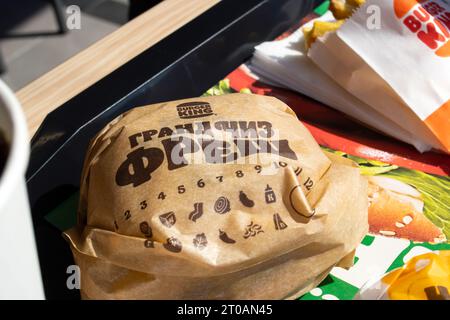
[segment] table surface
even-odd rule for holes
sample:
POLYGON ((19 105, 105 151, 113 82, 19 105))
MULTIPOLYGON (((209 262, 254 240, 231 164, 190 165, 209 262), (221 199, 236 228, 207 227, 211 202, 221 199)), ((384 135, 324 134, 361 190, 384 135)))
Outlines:
POLYGON ((213 6, 221 0, 166 0, 132 20, 117 30, 71 58, 21 89, 16 94, 23 107, 27 120, 30 137, 32 137, 48 113, 52 111, 122 65, 169 35, 213 6))

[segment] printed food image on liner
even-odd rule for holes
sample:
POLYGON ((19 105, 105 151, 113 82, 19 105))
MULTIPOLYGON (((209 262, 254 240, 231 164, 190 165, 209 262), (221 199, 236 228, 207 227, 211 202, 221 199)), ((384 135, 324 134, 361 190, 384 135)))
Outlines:
POLYGON ((361 173, 368 178, 368 199, 369 203, 368 216, 370 233, 390 237, 407 239, 417 242, 440 243, 447 242, 450 237, 450 205, 446 198, 450 189, 450 178, 441 176, 437 176, 414 170, 403 168, 378 161, 365 159, 327 148, 323 149, 353 161, 358 164, 361 173))

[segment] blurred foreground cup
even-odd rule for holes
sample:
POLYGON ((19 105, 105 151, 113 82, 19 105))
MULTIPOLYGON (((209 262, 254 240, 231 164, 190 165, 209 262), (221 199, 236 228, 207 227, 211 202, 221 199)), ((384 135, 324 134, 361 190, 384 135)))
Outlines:
POLYGON ((25 172, 29 157, 29 140, 26 123, 20 104, 10 89, 0 80, 0 299, 45 299, 44 293, 30 209, 25 180, 25 172))

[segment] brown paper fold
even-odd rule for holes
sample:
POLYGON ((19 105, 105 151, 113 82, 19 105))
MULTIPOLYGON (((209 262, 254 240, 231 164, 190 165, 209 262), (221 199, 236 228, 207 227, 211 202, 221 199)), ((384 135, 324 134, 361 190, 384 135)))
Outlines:
POLYGON ((83 297, 93 299, 270 299, 293 298, 308 291, 319 283, 335 265, 350 267, 354 250, 367 231, 367 184, 353 164, 322 152, 307 130, 284 103, 274 98, 253 95, 234 94, 225 96, 189 99, 136 108, 114 120, 93 140, 87 154, 82 178, 78 226, 65 233, 81 271, 81 289, 83 297), (214 132, 214 141, 208 138, 204 130, 190 130, 190 125, 208 122, 214 132), (179 146, 186 165, 178 166, 174 162, 179 146), (222 154, 221 161, 213 161, 206 151, 215 156, 222 154), (186 141, 193 141, 196 145, 188 147, 186 141), (269 140, 271 147, 262 145, 269 140), (183 131, 170 130, 183 127, 183 131), (256 133, 247 129, 256 128, 256 133), (189 138, 180 142, 180 137, 189 138), (236 130, 224 132, 228 128, 236 130))

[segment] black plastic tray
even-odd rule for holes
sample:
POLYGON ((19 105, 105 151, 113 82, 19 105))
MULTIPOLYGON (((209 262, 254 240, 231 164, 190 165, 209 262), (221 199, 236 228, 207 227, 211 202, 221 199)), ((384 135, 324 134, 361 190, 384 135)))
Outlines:
POLYGON ((248 0, 244 1, 224 0, 219 3, 194 20, 102 79, 49 114, 33 138, 30 162, 27 174, 27 181, 46 295, 48 299, 80 298, 77 290, 68 290, 66 284, 68 266, 74 263, 68 245, 61 236, 60 232, 42 218, 51 210, 78 189, 83 160, 87 146, 91 138, 108 122, 125 111, 136 106, 188 97, 199 96, 237 67, 251 57, 255 45, 278 36, 314 9, 324 0, 301 1, 297 0, 248 0))

